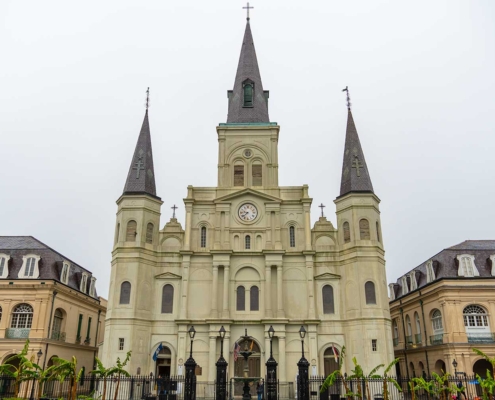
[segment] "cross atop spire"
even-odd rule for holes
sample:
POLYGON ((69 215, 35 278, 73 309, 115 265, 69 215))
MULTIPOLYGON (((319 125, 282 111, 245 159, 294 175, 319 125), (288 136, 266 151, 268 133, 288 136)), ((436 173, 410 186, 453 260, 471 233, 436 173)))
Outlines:
POLYGON ((347 107, 350 112, 351 108, 350 95, 349 93, 348 86, 346 86, 346 88, 341 91, 345 92, 344 91, 346 92, 347 102, 347 107))
POLYGON ((247 6, 245 7, 243 7, 243 9, 247 9, 247 18, 246 18, 248 22, 250 20, 249 11, 250 9, 254 9, 254 7, 250 7, 249 2, 247 2, 247 6))
POLYGON ((146 110, 150 109, 149 108, 149 88, 148 86, 146 93, 146 110))

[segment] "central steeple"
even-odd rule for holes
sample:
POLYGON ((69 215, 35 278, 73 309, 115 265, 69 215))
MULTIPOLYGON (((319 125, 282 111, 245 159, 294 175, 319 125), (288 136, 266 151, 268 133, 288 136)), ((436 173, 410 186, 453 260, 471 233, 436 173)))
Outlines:
POLYGON ((262 83, 255 50, 249 19, 247 20, 244 37, 234 84, 234 89, 228 91, 229 104, 228 111, 227 123, 266 123, 270 122, 268 112, 268 102, 269 92, 263 90, 262 83))

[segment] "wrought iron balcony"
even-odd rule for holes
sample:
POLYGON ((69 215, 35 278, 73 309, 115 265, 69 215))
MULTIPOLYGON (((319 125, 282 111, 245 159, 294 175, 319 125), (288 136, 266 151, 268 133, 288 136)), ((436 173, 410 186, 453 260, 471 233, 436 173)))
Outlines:
POLYGON ((399 342, 399 338, 393 338, 393 343, 394 347, 398 346, 399 342))
POLYGON ((444 334, 442 333, 440 334, 438 334, 430 336, 430 344, 433 345, 443 344, 444 342, 444 338, 443 340, 444 334))
POLYGON ((491 332, 487 332, 485 333, 467 333, 468 343, 494 343, 495 341, 495 333, 491 332))
POLYGON ((6 328, 5 338, 14 339, 25 339, 29 338, 30 328, 6 328))
POLYGON ((55 331, 51 333, 51 338, 52 340, 56 340, 65 342, 66 338, 66 333, 64 332, 57 332, 55 331))
POLYGON ((422 344, 422 338, 421 334, 416 334, 414 335, 415 337, 415 343, 418 344, 422 344))

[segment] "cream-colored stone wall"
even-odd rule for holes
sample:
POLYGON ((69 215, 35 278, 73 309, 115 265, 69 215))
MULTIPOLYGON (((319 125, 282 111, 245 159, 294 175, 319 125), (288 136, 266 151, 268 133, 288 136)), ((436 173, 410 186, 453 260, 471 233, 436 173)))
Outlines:
POLYGON ((367 371, 379 363, 389 364, 393 357, 383 246, 376 234, 377 221, 380 231, 379 200, 374 194, 352 194, 336 199, 338 230, 323 217, 311 228, 310 210, 311 202, 307 186, 278 187, 278 125, 226 126, 217 127, 219 144, 218 187, 188 187, 185 200, 185 228, 172 218, 154 237, 153 244, 145 244, 142 238, 148 220, 158 226, 160 201, 144 196, 122 196, 118 203, 117 224, 120 234, 113 251, 111 284, 103 353, 104 364, 132 349, 129 372, 156 373, 152 355, 160 342, 171 350, 171 374, 179 373, 189 354, 190 345, 187 331, 193 324, 196 330, 193 356, 203 370, 199 380, 214 381, 214 365, 220 353, 218 331, 222 325, 227 331, 224 348, 229 364, 229 377, 234 373, 232 356, 233 344, 243 335, 246 328, 261 350, 261 375, 264 376, 269 343, 267 332, 272 324, 275 330, 274 354, 279 364, 279 380, 294 381, 301 355, 300 326, 306 326, 305 355, 319 375, 324 373, 324 352, 333 345, 340 351, 344 345, 347 350, 345 369, 349 372, 355 355, 367 371), (161 313, 162 291, 166 283, 174 287, 174 305, 172 314, 161 313), (323 314, 322 291, 323 285, 332 285, 334 292, 335 314, 323 314), (247 203, 254 205, 259 213, 253 221, 247 222, 239 218, 238 208, 247 203), (130 305, 119 305, 120 286, 125 280, 132 284, 130 305), (235 163, 244 163, 245 186, 232 186, 235 163), (125 223, 134 218, 139 226, 135 241, 125 241, 125 223), (262 186, 253 187, 251 173, 254 160, 262 164, 262 186), (236 293, 239 285, 246 287, 246 311, 236 311, 236 293), (363 217, 370 221, 371 240, 359 239, 359 221, 363 217), (364 286, 369 280, 375 284, 376 304, 366 304, 364 286), (249 290, 253 285, 259 288, 259 310, 251 311, 249 290), (351 242, 344 243, 341 227, 345 220, 351 224, 351 242), (206 245, 201 245, 201 228, 206 227, 206 245), (125 349, 118 351, 118 338, 125 338, 125 349), (245 249, 246 234, 251 237, 251 249, 245 249), (290 242, 290 226, 295 232, 294 247, 290 242), (371 351, 372 338, 378 341, 377 351, 371 351))

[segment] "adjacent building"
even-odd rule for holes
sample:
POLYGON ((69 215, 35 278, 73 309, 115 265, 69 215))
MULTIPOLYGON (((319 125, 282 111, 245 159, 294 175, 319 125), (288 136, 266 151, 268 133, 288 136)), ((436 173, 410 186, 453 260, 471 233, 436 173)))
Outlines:
POLYGON ((399 358, 398 374, 405 376, 417 376, 444 371, 452 374, 459 373, 486 375, 487 368, 493 372, 491 365, 471 350, 474 346, 492 357, 495 355, 495 240, 468 240, 443 250, 403 276, 394 284, 390 284, 390 307, 395 356, 399 358))
MULTIPOLYGON (((283 139, 279 124, 270 120, 268 110, 269 92, 263 88, 249 19, 245 31, 233 89, 228 91, 228 118, 216 127, 218 142, 218 159, 218 182, 214 187, 188 186, 185 199, 185 227, 173 217, 163 225, 161 218, 162 199, 156 191, 148 110, 145 115, 122 195, 118 199, 103 357, 105 364, 133 349, 128 372, 161 375, 180 374, 189 355, 188 331, 192 325, 196 331, 193 356, 200 366, 198 380, 212 382, 215 378, 215 364, 220 354, 219 330, 223 325, 227 332, 223 350, 229 363, 229 377, 241 375, 241 358, 234 362, 232 352, 235 342, 240 342, 246 328, 250 336, 249 345, 256 353, 250 358, 250 376, 265 376, 265 363, 269 355, 269 327, 274 326, 273 353, 279 364, 278 378, 283 382, 294 382, 301 353, 300 326, 307 330, 304 346, 312 374, 328 374, 337 367, 332 348, 339 356, 343 345, 347 350, 345 369, 350 372, 353 356, 368 370, 380 363, 388 364, 393 358, 393 352, 385 270, 384 249, 378 198, 375 194, 352 114, 349 107, 340 189, 328 187, 328 193, 336 193, 336 227, 323 216, 311 227, 310 211, 312 202, 307 185, 279 186, 278 142, 283 139), (159 347, 157 359, 152 357, 159 347)), ((330 162, 317 168, 340 168, 330 162)), ((181 149, 187 158, 188 149, 181 149)))
POLYGON ((77 357, 79 367, 85 367, 86 371, 93 369, 94 358, 103 339, 103 328, 106 312, 106 301, 97 295, 95 286, 96 280, 92 273, 32 236, 0 236, 0 361, 2 362, 22 349, 26 340, 30 339, 30 355, 34 355, 37 362, 38 353, 41 349, 40 365, 50 366, 52 357, 56 356, 69 359, 73 356, 77 357))

